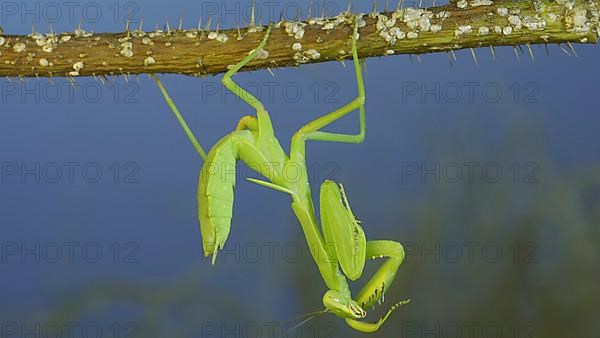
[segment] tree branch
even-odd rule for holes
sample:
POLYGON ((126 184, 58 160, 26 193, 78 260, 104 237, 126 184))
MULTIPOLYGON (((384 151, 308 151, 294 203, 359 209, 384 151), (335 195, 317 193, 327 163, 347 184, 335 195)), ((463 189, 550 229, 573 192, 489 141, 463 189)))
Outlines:
MULTIPOLYGON (((16 77, 91 76, 154 73, 171 73, 200 76, 225 72, 228 66, 238 62, 257 46, 264 33, 264 27, 251 27, 221 31, 183 30, 145 32, 138 30, 119 33, 89 33, 79 29, 72 33, 50 34, 33 33, 27 36, 11 35, 0 36, 0 76, 16 77)), ((358 46, 360 58, 398 54, 419 54, 491 46, 511 46, 537 44, 596 43, 600 34, 599 17, 600 0, 542 0, 530 2, 520 2, 481 0, 461 0, 448 5, 424 9, 407 8, 397 11, 362 16, 358 46)), ((305 22, 281 22, 276 24, 261 59, 255 60, 242 70, 274 67, 297 66, 301 64, 351 59, 350 36, 354 19, 353 14, 343 13, 336 17, 324 19, 315 18, 305 22)))

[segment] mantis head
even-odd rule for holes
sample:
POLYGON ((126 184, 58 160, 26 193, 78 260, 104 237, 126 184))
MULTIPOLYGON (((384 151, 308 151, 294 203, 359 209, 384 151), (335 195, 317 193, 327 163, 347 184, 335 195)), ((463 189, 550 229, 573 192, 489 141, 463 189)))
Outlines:
POLYGON ((332 290, 328 290, 323 297, 323 303, 327 310, 342 318, 359 319, 365 318, 367 314, 365 310, 355 301, 351 299, 348 295, 338 291, 332 290))

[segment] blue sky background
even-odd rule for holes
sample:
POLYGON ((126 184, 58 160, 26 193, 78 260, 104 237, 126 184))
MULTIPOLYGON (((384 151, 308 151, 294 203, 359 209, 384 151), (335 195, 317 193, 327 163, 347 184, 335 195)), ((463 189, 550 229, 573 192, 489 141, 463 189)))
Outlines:
MULTIPOLYGON (((202 336, 200 323, 242 323, 289 322, 299 314, 320 309, 325 288, 307 252, 304 239, 286 196, 242 181, 236 187, 234 221, 229 242, 241 244, 241 263, 227 261, 212 267, 202 257, 195 191, 201 162, 149 78, 142 75, 103 86, 91 79, 80 79, 74 90, 63 80, 1 80, 0 149, 3 176, 0 185, 0 236, 3 245, 0 318, 16 322, 48 321, 68 303, 84 298, 90 288, 110 288, 101 307, 85 300, 74 321, 133 322, 154 333, 171 328, 183 336, 202 336), (256 243, 265 251, 265 242, 292 244, 305 250, 298 261, 291 262, 276 253, 274 263, 264 258, 249 263, 250 251, 256 243), (147 316, 127 296, 148 288, 148 297, 166 291, 169 310, 162 314, 159 300, 153 305, 158 317, 147 316), (55 242, 64 251, 56 263, 48 262, 52 252, 39 249, 39 264, 32 253, 21 260, 22 246, 12 255, 11 250, 23 244, 52 250, 55 242), (22 168, 34 168, 39 163, 39 182, 22 168), (103 252, 97 263, 87 262, 98 247, 103 252), (66 256, 68 244, 75 246, 72 263, 66 256), (72 179, 68 177, 68 165, 75 167, 72 179), (53 173, 57 166, 63 171, 56 177, 53 173)), ((527 288, 561 288, 540 283, 570 283, 584 275, 569 272, 561 248, 572 244, 583 257, 592 258, 597 250, 578 241, 597 233, 598 179, 594 179, 600 156, 597 86, 600 49, 594 45, 575 45, 579 57, 568 56, 553 44, 547 56, 543 47, 534 46, 535 63, 524 53, 517 62, 512 48, 498 48, 495 62, 486 47, 477 51, 479 66, 475 65, 468 50, 457 52, 458 60, 451 67, 445 54, 423 55, 421 63, 404 56, 368 59, 365 77, 367 92, 367 137, 364 144, 311 143, 307 148, 313 193, 325 177, 344 182, 354 211, 362 221, 367 237, 420 243, 424 229, 428 231, 427 243, 450 241, 501 242, 507 256, 513 241, 536 242, 538 263, 517 266, 525 270, 510 273, 529 282, 497 286, 484 279, 503 272, 501 265, 437 264, 420 269, 418 256, 408 256, 394 287, 392 299, 413 298, 413 304, 394 315, 391 327, 399 329, 402 319, 432 323, 501 320, 493 315, 487 318, 471 318, 482 305, 477 299, 507 298, 524 305, 502 317, 505 322, 537 323, 542 333, 548 320, 539 304, 544 295, 526 293, 527 288), (478 171, 473 184, 463 177, 453 184, 443 174, 441 182, 405 173, 408 165, 424 163, 429 167, 439 164, 471 162, 499 164, 503 172, 498 182, 488 183, 478 171), (550 223, 537 223, 532 233, 523 234, 515 219, 527 214, 542 214, 550 223), (438 87, 439 102, 423 89, 438 87), (522 183, 528 172, 537 183, 522 183), (497 102, 489 98, 501 89, 497 102), (520 177, 514 182, 515 164, 520 177), (582 198, 571 198, 585 190, 582 198)), ((239 74, 236 79, 243 85, 260 90, 281 143, 287 149, 292 133, 305 123, 350 101, 356 94, 353 70, 336 62, 275 70, 275 78, 266 71, 239 74), (268 86, 275 88, 269 99, 268 86)), ((240 116, 253 113, 249 107, 223 92, 219 76, 201 79, 178 76, 161 77, 202 144, 207 148, 234 128, 240 116)), ((214 3, 148 0, 135 6, 147 29, 168 19, 173 27, 183 14, 185 27, 195 26, 201 11, 214 10, 214 3)), ((123 30, 127 2, 112 4, 83 2, 79 5, 103 9, 97 23, 89 13, 82 27, 98 32, 123 30)), ((29 32, 32 17, 3 8, 2 27, 9 34, 29 32)), ((328 316, 319 336, 349 335, 340 320, 328 316)), ((55 31, 73 30, 79 19, 68 19, 66 7, 60 6, 63 17, 52 25, 55 31)), ((354 130, 358 125, 355 114, 336 124, 331 130, 354 130)), ((41 2, 38 30, 47 31, 43 18, 51 17, 49 3, 41 2)), ((234 27, 237 15, 225 16, 221 6, 222 27, 234 27)), ((595 325, 582 317, 575 325, 585 332, 595 325)), ((591 291, 592 282, 581 282, 579 289, 591 291)), ((356 10, 369 11, 371 3, 360 3, 356 10)), ((330 2, 331 9, 347 7, 343 2, 330 2)), ((600 273, 580 258, 581 267, 600 273)))

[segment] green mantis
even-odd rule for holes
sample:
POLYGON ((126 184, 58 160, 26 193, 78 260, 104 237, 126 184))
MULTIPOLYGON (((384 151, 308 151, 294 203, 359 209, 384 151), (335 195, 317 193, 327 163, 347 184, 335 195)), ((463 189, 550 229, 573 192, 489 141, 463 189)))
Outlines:
POLYGON ((359 331, 372 332, 378 330, 396 308, 409 302, 403 301, 395 304, 375 323, 362 321, 367 315, 366 309, 382 303, 405 256, 402 244, 387 240, 367 240, 362 228, 352 212, 342 184, 327 180, 320 186, 320 215, 322 234, 319 229, 314 210, 306 165, 305 142, 310 141, 321 141, 351 143, 362 143, 365 136, 365 90, 357 51, 358 27, 358 17, 349 17, 354 23, 352 38, 352 54, 358 89, 358 96, 348 104, 303 126, 292 137, 289 155, 285 153, 275 136, 268 112, 261 102, 233 81, 232 76, 253 59, 265 48, 271 32, 272 26, 267 29, 258 47, 225 74, 221 83, 256 110, 256 116, 245 116, 239 122, 237 128, 214 145, 207 155, 201 147, 158 78, 154 77, 167 102, 194 146, 204 161, 200 174, 198 193, 199 219, 205 256, 212 255, 213 265, 219 251, 224 246, 229 234, 232 216, 235 176, 231 174, 239 160, 249 163, 277 163, 269 168, 260 166, 254 169, 268 181, 247 178, 252 182, 291 195, 292 208, 301 225, 315 262, 328 289, 323 296, 324 312, 331 312, 344 319, 349 326, 359 331), (360 130, 359 134, 340 134, 321 131, 320 129, 356 110, 359 110, 360 130), (354 281, 362 276, 366 259, 387 259, 361 289, 356 298, 352 298, 347 279, 354 281), (300 169, 300 179, 287 180, 283 170, 288 164, 300 169))

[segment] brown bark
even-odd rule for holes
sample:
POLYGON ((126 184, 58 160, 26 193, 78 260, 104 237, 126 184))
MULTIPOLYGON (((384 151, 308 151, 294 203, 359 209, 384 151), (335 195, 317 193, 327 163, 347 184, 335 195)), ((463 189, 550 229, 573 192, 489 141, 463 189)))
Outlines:
MULTIPOLYGON (((16 77, 85 76, 155 73, 171 73, 200 76, 225 72, 228 66, 238 62, 257 46, 264 33, 264 27, 255 32, 248 28, 208 32, 195 30, 160 32, 131 31, 119 33, 89 33, 82 31, 52 35, 32 34, 27 36, 5 35, 0 36, 0 76, 16 77)), ((444 6, 431 8, 420 14, 413 9, 383 13, 385 18, 372 15, 364 15, 365 26, 360 28, 359 57, 369 57, 402 54, 418 54, 493 46, 511 46, 535 44, 596 43, 600 30, 598 22, 599 0, 571 0, 520 2, 477 0, 467 2, 463 0, 444 6), (386 41, 386 34, 392 36, 396 41, 386 41), (393 23, 392 17, 399 18, 393 23)), ((301 23, 281 22, 274 27, 266 48, 269 56, 252 62, 243 70, 292 66, 350 58, 350 38, 354 17, 342 14, 338 17, 301 23), (293 26, 303 26, 304 36, 294 36, 293 26)))

